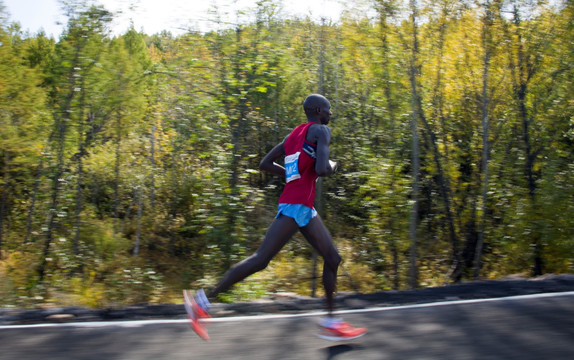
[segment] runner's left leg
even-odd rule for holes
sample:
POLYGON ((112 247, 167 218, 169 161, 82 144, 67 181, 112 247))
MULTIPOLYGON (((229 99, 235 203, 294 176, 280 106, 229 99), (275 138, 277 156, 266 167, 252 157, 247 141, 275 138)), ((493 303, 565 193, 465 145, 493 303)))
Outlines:
POLYGON ((334 294, 336 290, 337 273, 341 258, 329 232, 318 214, 316 217, 312 218, 308 224, 300 229, 301 232, 305 238, 324 260, 323 275, 323 284, 326 296, 328 311, 330 315, 334 309, 334 294))
POLYGON ((323 280, 326 296, 329 316, 320 323, 320 332, 316 335, 324 339, 331 340, 349 340, 357 338, 365 334, 367 330, 366 328, 356 328, 345 322, 339 319, 333 317, 334 305, 334 295, 336 288, 337 272, 341 259, 331 236, 319 216, 311 220, 309 224, 301 229, 301 231, 307 240, 324 259, 323 280))

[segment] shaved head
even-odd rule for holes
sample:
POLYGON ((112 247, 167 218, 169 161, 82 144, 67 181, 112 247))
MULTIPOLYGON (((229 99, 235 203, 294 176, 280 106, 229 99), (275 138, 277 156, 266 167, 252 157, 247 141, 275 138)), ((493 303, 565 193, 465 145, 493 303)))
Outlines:
POLYGON ((322 95, 318 94, 310 94, 305 100, 303 104, 304 110, 307 117, 308 121, 311 121, 326 125, 329 123, 331 115, 331 105, 327 98, 322 95))
POLYGON ((306 114, 309 114, 309 112, 312 112, 319 108, 323 107, 325 105, 330 106, 330 104, 328 100, 323 95, 317 94, 310 94, 305 100, 303 104, 304 109, 306 114))

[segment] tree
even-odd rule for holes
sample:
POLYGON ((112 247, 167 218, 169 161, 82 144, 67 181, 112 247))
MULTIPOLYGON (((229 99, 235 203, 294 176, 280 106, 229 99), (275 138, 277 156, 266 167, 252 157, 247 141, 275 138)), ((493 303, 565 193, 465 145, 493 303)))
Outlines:
MULTIPOLYGON (((333 104, 331 155, 340 165, 339 175, 322 181, 322 211, 345 259, 340 290, 372 291, 444 284, 445 279, 495 278, 514 273, 572 272, 574 217, 573 192, 573 58, 572 4, 523 1, 373 0, 374 12, 348 8, 337 23, 308 17, 286 17, 276 0, 258 2, 255 7, 238 13, 235 24, 220 23, 211 31, 147 35, 132 29, 112 37, 108 31, 111 13, 87 0, 65 2, 63 9, 69 16, 67 28, 58 40, 24 32, 0 14, 0 253, 0 292, 0 305, 34 305, 35 297, 64 293, 91 307, 133 301, 168 301, 181 286, 204 285, 257 245, 275 210, 283 179, 257 172, 259 159, 302 120, 301 101, 311 92, 323 92, 333 104)), ((230 296, 256 297, 270 291, 310 292, 311 249, 296 237, 270 268, 255 281, 238 287, 230 296)))
MULTIPOLYGON (((427 111, 431 118, 426 115, 422 105, 422 101, 421 97, 417 95, 417 106, 419 109, 418 115, 424 127, 425 143, 431 148, 433 160, 436 168, 436 182, 443 201, 449 240, 451 245, 451 271, 446 278, 451 278, 458 282, 461 280, 461 271, 462 263, 459 239, 455 225, 455 221, 452 209, 451 190, 450 181, 444 168, 444 157, 439 149, 439 139, 430 123, 444 124, 443 103, 443 82, 442 78, 443 68, 443 56, 445 45, 445 37, 448 20, 448 16, 453 5, 450 1, 445 1, 440 4, 440 14, 437 20, 438 27, 437 54, 436 80, 433 86, 431 103, 434 109, 427 111)), ((443 141, 441 145, 445 149, 444 151, 448 156, 448 141, 443 141)))
POLYGON ((488 1, 484 3, 484 13, 482 21, 482 37, 483 59, 482 84, 481 109, 482 141, 482 161, 481 165, 482 177, 482 207, 481 211, 482 215, 476 246, 474 262, 474 278, 478 279, 480 272, 486 225, 489 182, 489 175, 490 143, 489 137, 490 123, 490 112, 491 95, 489 91, 489 86, 490 64, 493 50, 492 29, 495 17, 500 10, 500 3, 488 1))
POLYGON ((13 29, 5 29, 0 27, 0 102, 0 126, 2 130, 0 137, 0 253, 5 243, 6 235, 6 225, 12 210, 18 210, 20 199, 28 193, 26 189, 29 182, 29 174, 33 172, 35 162, 40 157, 39 150, 42 146, 43 139, 41 135, 46 117, 45 103, 46 97, 44 92, 39 86, 42 80, 37 71, 28 67, 22 59, 25 53, 27 44, 20 33, 13 29))
MULTIPOLYGON (((52 133, 53 144, 56 155, 56 162, 51 176, 52 186, 46 228, 45 240, 38 272, 40 280, 44 280, 50 249, 54 236, 58 213, 62 214, 61 205, 61 193, 63 189, 66 167, 67 144, 70 124, 75 120, 80 122, 85 119, 74 119, 73 115, 77 105, 76 101, 80 100, 79 113, 81 117, 85 116, 83 98, 78 99, 77 94, 86 90, 82 88, 83 80, 97 63, 97 57, 101 50, 93 46, 99 44, 105 33, 107 24, 111 21, 111 14, 102 7, 88 7, 84 4, 73 4, 66 8, 69 20, 63 43, 60 44, 58 60, 65 70, 60 74, 62 78, 61 83, 56 84, 54 99, 54 129, 52 133)), ((80 178, 80 185, 78 185, 78 199, 77 206, 81 206, 81 196, 82 166, 80 161, 78 166, 80 178)), ((76 220, 79 227, 79 216, 81 209, 78 209, 76 220)), ((80 160, 83 152, 82 144, 80 145, 80 160)), ((80 144, 84 141, 80 138, 80 144)), ((82 125, 80 129, 84 129, 82 125)))
POLYGON ((522 129, 521 137, 524 154, 524 173, 529 201, 529 213, 531 217, 530 240, 533 253, 533 261, 532 274, 537 275, 544 274, 544 261, 543 257, 544 247, 541 230, 541 216, 539 209, 538 184, 543 171, 541 156, 545 149, 542 142, 538 141, 541 135, 540 130, 536 125, 540 123, 536 109, 529 105, 538 103, 532 90, 536 85, 537 76, 542 70, 544 49, 549 43, 551 29, 540 30, 538 21, 523 22, 522 17, 531 15, 528 3, 523 4, 520 0, 510 2, 512 21, 508 29, 509 44, 510 48, 508 52, 514 103, 516 107, 516 115, 522 129))
POLYGON ((419 48, 418 39, 418 5, 416 0, 410 0, 410 17, 411 35, 409 67, 409 79, 411 94, 411 124, 412 146, 411 155, 412 177, 412 205, 410 222, 409 227, 409 237, 411 242, 410 255, 410 260, 411 264, 409 285, 414 289, 418 286, 417 251, 417 232, 419 205, 419 183, 420 159, 419 136, 418 122, 421 115, 421 101, 419 95, 419 87, 420 65, 418 55, 419 48))

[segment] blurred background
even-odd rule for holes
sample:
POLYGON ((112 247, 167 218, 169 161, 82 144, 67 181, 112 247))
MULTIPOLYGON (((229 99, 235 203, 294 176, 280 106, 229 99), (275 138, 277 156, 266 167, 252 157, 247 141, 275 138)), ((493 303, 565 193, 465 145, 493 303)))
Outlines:
MULTIPOLYGON (((266 153, 305 118, 301 106, 308 93, 324 93, 333 105, 331 158, 339 163, 339 173, 322 181, 316 204, 344 258, 338 289, 365 292, 423 287, 517 274, 528 276, 574 272, 574 132, 573 5, 571 1, 401 1, 397 0, 284 2, 279 0, 232 2, 162 2, 162 10, 145 1, 89 1, 33 2, 0 0, 0 307, 17 307, 81 305, 91 307, 180 302, 181 288, 209 287, 229 266, 254 252, 275 214, 283 180, 258 171, 258 163, 266 153)), ((300 235, 293 239, 267 269, 233 288, 221 301, 255 299, 277 291, 322 295, 315 280, 322 266, 300 235)))

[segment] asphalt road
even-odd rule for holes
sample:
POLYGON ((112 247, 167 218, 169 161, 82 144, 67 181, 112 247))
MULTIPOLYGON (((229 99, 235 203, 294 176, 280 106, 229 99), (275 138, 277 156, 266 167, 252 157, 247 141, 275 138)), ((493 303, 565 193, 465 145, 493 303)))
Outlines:
POLYGON ((357 326, 366 326, 370 331, 362 338, 346 342, 330 342, 314 337, 320 314, 276 315, 261 317, 254 316, 215 319, 208 325, 211 341, 206 342, 196 337, 184 319, 66 324, 11 325, 0 327, 0 359, 127 359, 338 359, 482 359, 545 359, 574 359, 574 292, 480 300, 459 301, 391 307, 352 310, 341 315, 345 320, 357 326))

